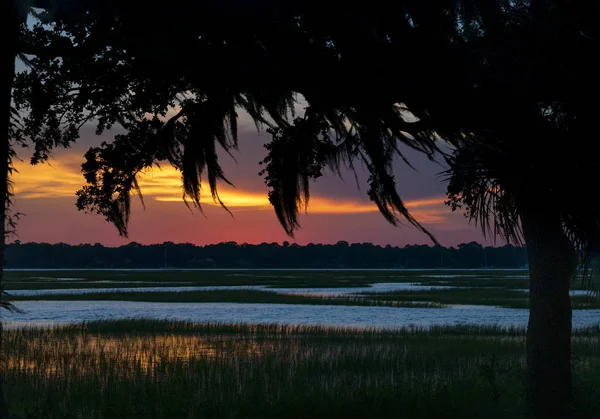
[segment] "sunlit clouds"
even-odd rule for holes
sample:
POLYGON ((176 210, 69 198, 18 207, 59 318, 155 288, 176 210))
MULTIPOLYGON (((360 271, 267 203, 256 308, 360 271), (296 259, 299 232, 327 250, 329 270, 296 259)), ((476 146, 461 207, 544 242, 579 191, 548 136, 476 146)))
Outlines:
MULTIPOLYGON (((62 198, 69 197, 74 199, 75 193, 85 182, 79 170, 82 156, 74 154, 64 154, 46 164, 32 166, 26 161, 17 161, 15 165, 18 172, 13 175, 15 196, 18 200, 42 198, 62 198)), ((169 165, 151 169, 139 176, 139 184, 145 199, 150 199, 166 205, 170 203, 181 203, 183 196, 180 173, 169 165)), ((255 190, 241 190, 225 185, 219 188, 219 198, 232 212, 247 211, 273 211, 267 196, 267 189, 259 187, 255 190)), ((373 203, 365 199, 336 198, 332 196, 311 196, 308 209, 308 214, 348 214, 374 213, 379 210, 373 203)), ((404 203, 418 221, 424 224, 441 224, 447 221, 449 210, 443 203, 444 197, 434 197, 426 199, 408 200, 404 203)), ((218 206, 221 205, 212 199, 209 188, 205 187, 201 192, 201 205, 218 206)), ((257 183, 261 182, 257 177, 257 183)))
POLYGON ((11 178, 14 184, 14 192, 18 199, 45 198, 65 197, 68 196, 73 197, 76 190, 80 189, 84 181, 82 174, 68 164, 72 157, 76 156, 65 155, 64 158, 52 160, 48 163, 31 166, 28 161, 15 161, 14 165, 17 171, 11 178))

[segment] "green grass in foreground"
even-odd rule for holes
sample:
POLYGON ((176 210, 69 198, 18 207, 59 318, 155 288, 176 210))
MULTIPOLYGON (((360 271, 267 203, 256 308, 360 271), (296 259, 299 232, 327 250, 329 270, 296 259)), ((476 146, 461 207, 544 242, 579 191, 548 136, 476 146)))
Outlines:
MULTIPOLYGON (((433 302, 448 305, 454 304, 495 306, 509 308, 529 308, 528 294, 524 292, 520 291, 497 288, 457 288, 455 289, 439 289, 423 291, 398 291, 379 293, 359 293, 370 300, 381 301, 409 301, 413 302, 422 301, 433 302)), ((600 299, 596 296, 593 295, 589 296, 572 296, 571 299, 573 309, 589 309, 600 308, 600 299)))
MULTIPOLYGON (((438 327, 430 330, 406 329, 387 331, 277 325, 199 324, 145 320, 125 320, 82 324, 52 329, 27 329, 7 330, 4 337, 5 387, 11 410, 29 418, 60 419, 81 418, 355 418, 522 418, 526 410, 524 398, 524 330, 495 327, 438 327)), ((600 328, 576 331, 574 338, 574 370, 576 395, 584 418, 600 418, 600 328)))
POLYGON ((102 301, 132 301, 178 303, 203 303, 216 302, 239 303, 288 304, 327 305, 360 306, 380 306, 426 308, 442 308, 443 304, 419 301, 415 302, 407 301, 387 301, 371 299, 366 299, 361 297, 329 296, 318 296, 287 294, 280 294, 275 292, 254 290, 211 290, 207 291, 157 292, 132 291, 99 293, 89 292, 81 294, 64 294, 36 296, 9 296, 8 300, 16 302, 29 300, 102 301))

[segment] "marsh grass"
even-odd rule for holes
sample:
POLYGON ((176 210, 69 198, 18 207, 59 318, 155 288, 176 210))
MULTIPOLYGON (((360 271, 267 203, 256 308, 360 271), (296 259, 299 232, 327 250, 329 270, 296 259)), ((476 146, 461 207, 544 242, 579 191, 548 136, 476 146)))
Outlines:
POLYGON ((464 287, 469 288, 493 288, 516 289, 527 289, 529 285, 529 280, 516 275, 503 277, 497 276, 490 277, 482 276, 470 277, 466 276, 462 277, 444 278, 431 278, 425 277, 419 278, 419 283, 423 285, 442 286, 464 287))
MULTIPOLYGON (((415 291, 407 290, 384 292, 360 292, 338 296, 332 295, 280 293, 275 289, 271 291, 246 289, 234 290, 164 291, 129 290, 105 292, 95 292, 91 290, 84 293, 66 294, 49 294, 14 296, 9 293, 6 299, 12 301, 30 301, 35 300, 54 301, 58 300, 71 301, 126 301, 176 303, 213 303, 217 302, 230 303, 285 304, 318 305, 407 307, 412 308, 442 308, 452 305, 478 305, 525 309, 529 307, 528 294, 519 290, 499 288, 456 287, 458 288, 422 290, 415 291)), ((588 295, 571 296, 573 309, 600 309, 600 296, 596 293, 588 295)))
POLYGON ((527 271, 496 271, 492 270, 474 274, 473 271, 402 270, 394 271, 359 270, 341 271, 264 271, 258 270, 232 271, 105 271, 81 270, 83 271, 7 271, 5 281, 7 289, 30 289, 84 287, 94 288, 107 286, 107 284, 97 281, 111 281, 110 286, 130 286, 135 281, 140 286, 162 286, 191 285, 195 286, 244 285, 264 285, 270 287, 300 288, 363 287, 373 283, 392 282, 415 282, 427 284, 443 283, 448 285, 472 283, 485 285, 490 281, 499 281, 508 287, 519 288, 527 281, 522 277, 527 271), (84 280, 65 281, 64 278, 80 278, 84 280))
MULTIPOLYGON (((7 290, 28 290, 84 288, 90 289, 107 288, 129 288, 195 286, 254 286, 259 285, 274 289, 281 288, 345 288, 368 287, 374 283, 415 283, 420 285, 447 286, 469 289, 470 288, 515 290, 528 288, 527 271, 521 270, 514 271, 494 270, 476 271, 442 270, 352 271, 263 271, 257 270, 231 271, 87 271, 7 271, 5 285, 7 290), (78 280, 64 280, 74 278, 78 280)), ((585 282, 580 277, 573 280, 571 285, 572 289, 600 289, 600 275, 593 275, 592 281, 585 282)), ((594 302, 587 299, 575 299, 577 308, 592 308, 597 307, 594 302)), ((504 301, 502 306, 518 308, 526 307, 526 303, 510 298, 514 301, 504 301)))
MULTIPOLYGON (((422 285, 462 287, 475 288, 502 288, 511 290, 518 289, 528 289, 529 285, 528 275, 527 271, 515 273, 510 273, 500 274, 500 271, 494 271, 493 275, 457 275, 456 277, 446 278, 427 277, 421 276, 414 280, 422 285)), ((571 283, 571 289, 576 290, 596 290, 600 289, 600 275, 595 275, 589 280, 584 280, 581 275, 573 279, 571 283)))
MULTIPOLYGON (((384 331, 304 326, 220 324, 198 324, 149 320, 125 320, 81 324, 56 328, 7 330, 5 337, 4 351, 7 399, 13 411, 30 418, 330 418, 398 417, 405 418, 520 418, 525 411, 523 374, 524 370, 524 330, 515 328, 467 326, 402 329, 384 331)), ((574 338, 574 368, 580 405, 597 418, 600 396, 598 389, 600 368, 599 328, 576 331, 574 338)))
MULTIPOLYGON (((529 307, 529 298, 527 293, 521 291, 499 288, 454 288, 450 289, 435 289, 423 291, 398 291, 371 293, 360 293, 355 295, 361 295, 370 300, 391 302, 392 301, 405 301, 416 302, 420 301, 438 303, 445 305, 457 304, 458 305, 478 305, 495 306, 507 308, 522 308, 524 309, 529 307)), ((591 309, 600 308, 600 298, 596 295, 588 295, 584 296, 571 296, 573 309, 591 309)))
POLYGON ((50 280, 46 281, 27 281, 13 281, 8 284, 7 289, 12 290, 28 290, 63 289, 84 288, 88 289, 109 288, 129 288, 134 287, 139 288, 195 286, 193 282, 161 282, 157 281, 153 282, 139 282, 131 281, 127 282, 87 281, 54 281, 50 280))
POLYGON ((345 296, 329 296, 290 294, 282 294, 268 291, 252 290, 209 290, 207 291, 162 292, 127 291, 121 292, 105 292, 99 293, 89 292, 77 294, 54 294, 19 296, 8 296, 7 300, 16 301, 38 300, 93 301, 140 301, 144 302, 209 303, 215 302, 236 303, 279 304, 328 305, 357 306, 377 306, 423 308, 442 308, 442 304, 436 302, 414 301, 388 301, 364 298, 360 296, 349 297, 345 296))
MULTIPOLYGON (((300 288, 305 287, 317 288, 324 287, 357 287, 366 286, 374 281, 375 277, 374 272, 352 271, 263 271, 257 270, 237 271, 101 271, 7 271, 5 281, 8 289, 26 289, 84 287, 106 287, 107 284, 98 281, 111 281, 111 285, 132 286, 127 284, 136 282, 143 286, 166 286, 180 284, 198 286, 258 285, 300 288), (64 278, 81 278, 84 280, 70 281, 65 281, 64 278)), ((394 282, 410 280, 408 276, 399 275, 396 281, 384 279, 380 282, 394 282)))

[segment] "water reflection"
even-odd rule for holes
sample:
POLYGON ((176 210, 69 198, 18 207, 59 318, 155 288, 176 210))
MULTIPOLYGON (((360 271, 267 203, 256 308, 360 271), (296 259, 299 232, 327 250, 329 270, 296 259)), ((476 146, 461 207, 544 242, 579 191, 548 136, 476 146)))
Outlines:
POLYGON ((142 374, 154 375, 167 365, 183 367, 190 362, 233 358, 241 356, 258 357, 265 353, 275 353, 280 345, 278 340, 268 341, 221 335, 205 336, 170 334, 151 334, 139 335, 125 334, 114 336, 100 336, 83 333, 64 335, 56 335, 51 331, 31 332, 26 345, 20 345, 19 351, 8 351, 6 367, 16 373, 28 373, 47 377, 64 374, 68 370, 71 378, 75 376, 83 377, 109 366, 123 376, 142 374), (75 360, 77 360, 77 368, 71 372, 75 360))
MULTIPOLYGON (((23 301, 18 304, 23 313, 3 313, 3 320, 9 322, 34 322, 78 323, 86 321, 131 318, 148 318, 182 320, 198 322, 245 323, 267 323, 366 327, 391 328, 406 326, 458 325, 465 324, 515 326, 526 327, 529 311, 525 309, 511 309, 486 306, 456 306, 444 308, 369 307, 365 306, 320 306, 285 304, 209 303, 171 303, 112 301, 71 301, 67 303, 60 301, 23 301)), ((578 328, 600 324, 600 309, 592 310, 575 310, 573 314, 573 326, 578 328)))
MULTIPOLYGON (((250 290, 267 291, 286 294, 297 294, 317 296, 345 296, 358 293, 373 292, 416 291, 424 291, 450 289, 466 289, 475 287, 436 285, 425 285, 418 283, 403 282, 397 283, 390 282, 386 283, 373 283, 368 286, 357 287, 305 288, 291 288, 260 285, 220 286, 166 286, 144 287, 96 288, 41 289, 9 290, 9 295, 21 296, 66 295, 92 293, 139 292, 182 292, 205 291, 234 290, 250 290)), ((589 290, 570 290, 570 296, 590 296, 597 295, 599 291, 589 290)), ((120 283, 135 284, 146 283, 143 281, 129 281, 120 283)), ((512 289, 511 291, 530 292, 526 289, 512 289)), ((104 282, 109 283, 118 281, 91 281, 95 283, 104 282)), ((166 283, 159 283, 153 282, 157 284, 168 284, 166 283)))
POLYGON ((50 289, 10 290, 8 294, 16 296, 59 295, 74 294, 97 293, 130 292, 180 292, 203 291, 232 290, 256 290, 290 294, 309 294, 323 296, 328 296, 345 295, 363 292, 381 292, 404 291, 424 291, 436 289, 443 289, 454 288, 449 286, 435 286, 423 285, 416 283, 375 283, 368 286, 361 287, 331 288, 298 288, 270 287, 263 285, 219 286, 178 286, 138 287, 116 288, 84 288, 50 289))

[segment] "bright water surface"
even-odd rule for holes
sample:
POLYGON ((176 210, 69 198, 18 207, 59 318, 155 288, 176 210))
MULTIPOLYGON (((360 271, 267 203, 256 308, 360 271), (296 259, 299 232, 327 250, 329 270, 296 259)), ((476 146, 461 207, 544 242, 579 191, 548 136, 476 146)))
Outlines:
MULTIPOLYGON (((350 306, 321 306, 278 304, 216 303, 171 303, 104 301, 24 301, 17 305, 24 313, 3 313, 3 320, 20 324, 50 324, 128 318, 149 318, 179 320, 202 322, 269 323, 342 326, 355 327, 394 328, 405 326, 458 325, 464 324, 518 326, 523 327, 527 325, 528 309, 511 309, 483 306, 458 306, 447 308, 405 308, 350 306)), ((600 324, 600 310, 575 310, 573 316, 573 324, 576 328, 596 325, 600 324)))
MULTIPOLYGON (((279 304, 219 303, 175 303, 108 301, 23 301, 16 304, 22 313, 2 313, 2 320, 13 326, 26 324, 33 325, 56 324, 108 319, 139 318, 150 318, 195 321, 201 322, 311 324, 338 326, 393 328, 406 326, 458 325, 465 324, 514 326, 524 327, 527 323, 528 310, 481 306, 458 305, 445 308, 407 308, 351 306, 322 306, 279 304)), ((433 286, 414 283, 375 283, 368 287, 334 288, 268 288, 264 286, 200 286, 105 288, 95 289, 86 288, 27 290, 10 290, 11 295, 39 295, 42 300, 44 295, 142 291, 147 292, 177 292, 223 290, 257 290, 284 293, 323 295, 345 295, 364 292, 415 291, 453 288, 449 286, 433 286)), ((600 310, 575 310, 573 314, 573 326, 577 328, 589 326, 600 325, 600 310)), ((456 275, 437 275, 433 272, 426 277, 452 278, 456 275)), ((573 295, 585 294, 589 291, 572 291, 573 295)))
POLYGON ((8 294, 17 296, 78 294, 91 293, 130 292, 136 291, 141 292, 179 292, 202 291, 225 290, 253 290, 268 291, 287 294, 341 295, 364 292, 379 292, 402 291, 410 290, 415 291, 424 291, 434 289, 442 289, 453 288, 448 286, 436 286, 422 285, 411 283, 376 283, 368 287, 326 288, 270 288, 264 285, 220 286, 185 286, 163 287, 139 287, 117 288, 86 288, 52 289, 16 290, 10 290, 8 294))
MULTIPOLYGON (((11 290, 8 293, 15 296, 31 296, 79 294, 92 293, 133 292, 180 292, 203 291, 226 290, 252 290, 267 291, 285 294, 306 294, 326 296, 333 296, 350 295, 355 293, 374 292, 415 291, 423 291, 445 289, 460 288, 464 289, 468 287, 439 286, 423 285, 416 283, 374 283, 367 287, 358 287, 310 288, 277 288, 261 285, 221 286, 185 286, 137 287, 115 288, 85 288, 51 289, 11 290)), ((571 295, 589 295, 593 291, 579 290, 570 290, 571 295)), ((515 289, 515 291, 528 292, 528 289, 515 289)), ((132 281, 126 281, 129 283, 135 283, 132 281)))

